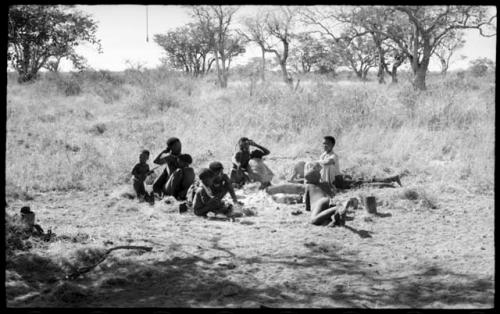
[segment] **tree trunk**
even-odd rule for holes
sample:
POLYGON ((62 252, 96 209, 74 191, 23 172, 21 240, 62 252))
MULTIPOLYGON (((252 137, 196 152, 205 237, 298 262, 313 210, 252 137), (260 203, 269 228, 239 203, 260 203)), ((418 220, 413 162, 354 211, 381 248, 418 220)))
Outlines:
POLYGON ((427 68, 421 67, 416 71, 416 72, 413 84, 416 89, 422 90, 426 90, 426 83, 425 83, 427 68))
POLYGON ((385 73, 383 64, 379 64, 379 67, 377 75, 379 84, 385 84, 385 73))
POLYGON ((265 51, 263 46, 261 46, 262 60, 261 77, 261 78, 264 83, 265 80, 265 51))
POLYGON ((286 62, 282 62, 281 60, 280 64, 282 72, 284 82, 291 88, 293 88, 293 79, 290 77, 289 77, 286 66, 286 62))
POLYGON ((218 50, 216 47, 215 52, 215 59, 217 74, 218 82, 220 87, 222 87, 222 83, 221 72, 219 62, 219 57, 218 50))
POLYGON ((446 60, 442 59, 440 60, 441 62, 441 75, 446 76, 448 68, 448 64, 447 64, 446 60))
POLYGON ((391 84, 397 84, 398 82, 397 71, 397 67, 394 67, 393 65, 392 72, 390 73, 391 75, 391 84))

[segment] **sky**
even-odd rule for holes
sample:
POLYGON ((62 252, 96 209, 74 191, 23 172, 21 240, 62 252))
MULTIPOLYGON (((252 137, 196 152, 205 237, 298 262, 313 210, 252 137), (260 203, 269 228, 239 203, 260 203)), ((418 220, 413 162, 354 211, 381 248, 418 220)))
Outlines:
MULTIPOLYGON (((101 41, 103 53, 99 54, 92 46, 86 44, 77 48, 77 52, 86 57, 90 66, 97 70, 121 71, 133 65, 140 65, 150 68, 160 65, 160 60, 164 55, 162 48, 153 41, 153 35, 167 32, 192 21, 188 6, 160 5, 77 5, 77 9, 92 16, 98 25, 97 36, 101 41), (145 41, 148 36, 149 41, 145 41)), ((480 36, 478 31, 468 30, 465 35, 466 43, 464 47, 456 53, 455 61, 450 66, 450 70, 468 67, 470 60, 481 57, 485 57, 496 60, 496 37, 486 38, 480 36), (467 57, 460 61, 462 55, 467 57)), ((249 47, 244 55, 235 58, 234 64, 243 64, 251 57, 259 56, 259 50, 255 47, 249 47)), ((244 15, 253 15, 261 6, 240 6, 234 21, 239 21, 244 15)), ((62 71, 71 70, 71 65, 68 61, 61 64, 62 71)), ((439 70, 439 65, 435 62, 430 65, 430 70, 439 70)), ((491 10, 497 10, 493 6, 491 10)))

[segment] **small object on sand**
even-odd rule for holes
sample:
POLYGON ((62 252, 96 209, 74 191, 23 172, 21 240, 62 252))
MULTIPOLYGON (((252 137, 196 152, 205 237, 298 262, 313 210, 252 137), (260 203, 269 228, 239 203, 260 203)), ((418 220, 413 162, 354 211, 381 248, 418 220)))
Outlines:
POLYGON ((367 196, 365 199, 365 205, 367 212, 371 214, 375 214, 377 212, 376 207, 376 200, 375 196, 367 196))
POLYGON ((297 215, 303 214, 302 213, 302 211, 300 210, 294 210, 296 211, 292 211, 291 214, 296 216, 297 215))
POLYGON ((184 203, 180 203, 179 206, 179 213, 183 213, 187 211, 188 211, 188 207, 186 203, 187 202, 182 202, 184 203))

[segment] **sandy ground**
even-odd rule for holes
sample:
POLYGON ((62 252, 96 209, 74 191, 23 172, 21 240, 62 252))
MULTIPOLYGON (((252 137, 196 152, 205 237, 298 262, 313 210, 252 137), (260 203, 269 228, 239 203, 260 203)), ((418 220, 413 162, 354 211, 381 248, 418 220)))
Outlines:
POLYGON ((378 198, 378 215, 368 214, 363 208, 350 212, 346 227, 320 227, 309 224, 309 212, 305 212, 303 204, 289 205, 274 203, 265 193, 250 190, 238 191, 238 197, 257 215, 238 218, 234 221, 198 218, 190 212, 179 214, 175 205, 157 202, 154 206, 116 197, 116 188, 110 191, 53 193, 36 195, 32 201, 9 200, 8 214, 17 212, 22 205, 29 204, 36 214, 39 225, 67 238, 36 246, 30 251, 17 256, 19 262, 7 265, 6 278, 7 306, 12 307, 326 307, 385 308, 493 308, 494 292, 494 203, 493 195, 477 195, 451 191, 438 194, 437 208, 433 209, 418 200, 409 200, 401 197, 404 188, 386 189, 364 188, 337 195, 340 200, 372 194, 378 198), (74 281, 61 280, 64 272, 57 260, 82 248, 109 248, 118 245, 145 245, 153 248, 151 252, 121 250, 112 252, 102 264, 74 281), (42 271, 35 265, 43 265, 42 271))

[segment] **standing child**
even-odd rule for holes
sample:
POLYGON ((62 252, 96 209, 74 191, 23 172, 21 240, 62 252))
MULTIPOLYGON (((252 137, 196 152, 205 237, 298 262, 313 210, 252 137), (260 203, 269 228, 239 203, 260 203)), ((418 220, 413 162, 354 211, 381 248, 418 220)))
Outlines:
POLYGON ((146 200, 151 202, 151 196, 145 189, 144 182, 147 176, 151 174, 154 171, 150 171, 149 165, 147 163, 150 154, 148 150, 143 150, 139 157, 139 163, 135 165, 132 171, 133 179, 133 187, 139 200, 146 200))

